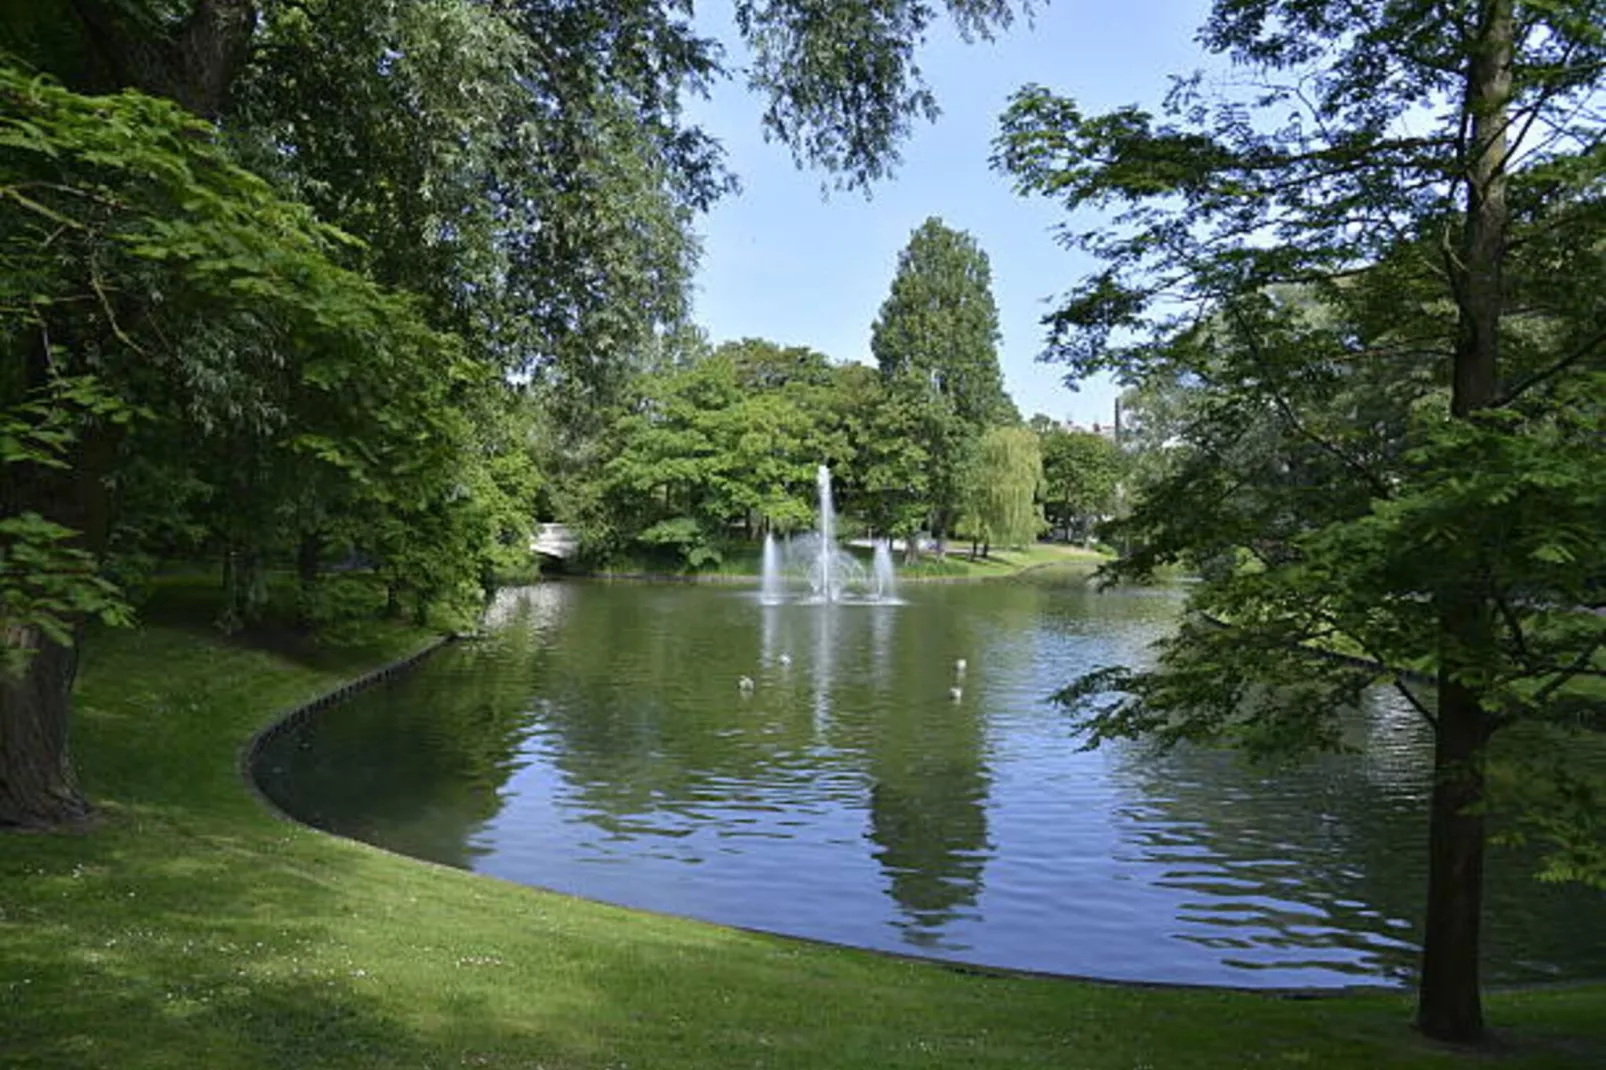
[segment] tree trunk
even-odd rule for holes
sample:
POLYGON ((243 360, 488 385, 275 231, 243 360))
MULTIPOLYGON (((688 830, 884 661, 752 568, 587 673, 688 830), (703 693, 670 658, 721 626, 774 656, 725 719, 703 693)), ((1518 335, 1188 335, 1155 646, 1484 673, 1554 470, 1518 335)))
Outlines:
POLYGON ((1507 132, 1511 88, 1512 0, 1487 0, 1471 54, 1464 109, 1470 120, 1466 215, 1458 255, 1447 257, 1458 310, 1458 329, 1452 376, 1452 414, 1464 419, 1496 401, 1501 322, 1503 317, 1503 274, 1509 216, 1506 200, 1506 160, 1509 150, 1507 132))
MULTIPOLYGON (((55 643, 37 627, 16 623, 0 623, 0 654, 23 659, 19 665, 0 664, 0 826, 47 827, 81 823, 91 810, 76 786, 68 745, 71 693, 79 656, 75 645, 55 643)), ((0 484, 0 517, 34 512, 76 532, 70 544, 98 560, 109 539, 112 505, 108 478, 121 442, 121 429, 93 422, 83 427, 65 468, 25 463, 6 465, 0 484)), ((30 348, 22 370, 24 395, 44 387, 50 376, 48 353, 42 343, 30 348)), ((76 614, 62 614, 62 625, 76 633, 82 622, 76 614)))
POLYGON ((322 548, 322 536, 317 533, 308 532, 301 535, 298 545, 297 556, 297 573, 300 584, 304 590, 314 586, 318 579, 322 548))
POLYGON ((12 678, 0 673, 0 826, 44 828, 83 822, 91 810, 78 789, 70 760, 67 728, 70 693, 77 666, 77 650, 53 642, 33 628, 11 628, 5 638, 7 649, 27 651, 29 659, 21 674, 12 678))
MULTIPOLYGON (((1478 808, 1483 801, 1482 752, 1491 727, 1478 695, 1457 678, 1487 663, 1493 632, 1487 595, 1470 569, 1465 578, 1439 595, 1440 665, 1435 750, 1435 781, 1430 814, 1430 864, 1427 912, 1417 1022, 1424 1034, 1446 1041, 1469 1044, 1481 1039, 1484 1031, 1478 970, 1485 830, 1478 808)), ((1512 0, 1485 0, 1470 50, 1463 109, 1469 119, 1466 212, 1459 250, 1446 258, 1458 308, 1458 328, 1452 371, 1452 416, 1466 420, 1496 402, 1503 298, 1502 273, 1507 239, 1506 171, 1513 32, 1512 0)))
MULTIPOLYGON (((1483 746, 1487 738, 1487 719, 1474 694, 1452 680, 1449 665, 1440 668, 1435 757, 1435 778, 1430 807, 1428 900, 1417 1020, 1420 1030, 1434 1038, 1463 1043, 1477 1042, 1483 1032, 1479 970, 1479 943, 1483 881, 1484 819, 1478 807, 1483 800, 1483 746)), ((1447 621, 1446 626, 1459 629, 1458 623, 1447 621)))
POLYGON ((225 550, 223 576, 223 604, 216 623, 225 633, 231 634, 258 620, 266 600, 266 591, 259 552, 253 547, 235 545, 225 550))
POLYGON ((73 10, 109 86, 87 86, 92 90, 132 88, 168 98, 203 118, 216 119, 225 111, 233 84, 246 62, 258 16, 255 0, 195 0, 187 18, 161 33, 152 33, 152 22, 130 18, 119 4, 104 0, 71 0, 73 10))
POLYGON ((318 581, 323 540, 321 534, 313 532, 304 532, 300 538, 297 550, 298 597, 297 614, 297 627, 303 631, 311 631, 315 625, 312 609, 318 581))

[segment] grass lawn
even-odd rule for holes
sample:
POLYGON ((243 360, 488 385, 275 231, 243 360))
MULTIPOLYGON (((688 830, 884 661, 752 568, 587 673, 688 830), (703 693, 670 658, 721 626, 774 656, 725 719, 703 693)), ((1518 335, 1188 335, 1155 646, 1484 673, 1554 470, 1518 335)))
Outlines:
POLYGON ((1018 549, 994 549, 989 556, 974 561, 970 560, 967 546, 953 545, 945 559, 926 557, 911 566, 899 566, 900 577, 917 579, 936 578, 972 579, 1001 578, 1036 569, 1057 566, 1077 566, 1091 568, 1109 559, 1106 555, 1080 547, 1056 543, 1039 543, 1018 549))
MULTIPOLYGON (((1090 567, 1109 559, 1098 552, 1064 544, 1039 543, 1019 549, 996 549, 987 557, 971 562, 968 544, 953 543, 946 558, 925 555, 912 564, 904 562, 900 553, 895 564, 897 577, 902 580, 1003 578, 1033 569, 1058 565, 1078 565, 1090 567)), ((757 545, 737 547, 726 551, 720 563, 691 572, 667 573, 692 578, 738 581, 757 578, 761 570, 761 550, 757 545)), ((664 574, 663 567, 640 561, 623 560, 600 574, 626 576, 664 574)), ((852 548, 869 567, 870 552, 862 548, 852 548)))
POLYGON ((422 864, 294 826, 266 812, 239 777, 241 745, 279 711, 425 641, 422 632, 375 631, 363 645, 317 651, 288 641, 253 647, 159 615, 137 631, 93 635, 79 687, 74 741, 83 780, 104 818, 91 833, 55 835, 0 834, 0 1066, 86 1068, 380 1067, 633 1068, 900 1068, 1581 1067, 1606 1065, 1606 985, 1495 995, 1488 1006, 1505 1048, 1471 1056, 1431 1045, 1409 1030, 1410 999, 1381 994, 1306 1001, 1225 992, 1164 990, 987 976, 617 909, 422 864))

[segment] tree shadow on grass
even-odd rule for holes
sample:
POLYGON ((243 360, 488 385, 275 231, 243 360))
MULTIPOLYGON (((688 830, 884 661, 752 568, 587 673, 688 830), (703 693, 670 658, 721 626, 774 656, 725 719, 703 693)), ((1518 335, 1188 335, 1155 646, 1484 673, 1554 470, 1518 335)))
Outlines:
MULTIPOLYGON (((1246 1054, 1316 1066, 1456 1065, 1406 1030, 1406 1000, 1292 1002, 1222 993, 1188 993, 971 977, 960 981, 941 969, 602 907, 402 861, 284 826, 284 835, 156 834, 162 816, 120 813, 89 836, 6 838, 0 874, 0 1067, 126 1068, 519 1067, 822 1067, 1241 1066, 1246 1054)), ((1510 1054, 1479 1065, 1584 1067, 1603 1054, 1598 1037, 1553 1037, 1524 1028, 1510 1054)))

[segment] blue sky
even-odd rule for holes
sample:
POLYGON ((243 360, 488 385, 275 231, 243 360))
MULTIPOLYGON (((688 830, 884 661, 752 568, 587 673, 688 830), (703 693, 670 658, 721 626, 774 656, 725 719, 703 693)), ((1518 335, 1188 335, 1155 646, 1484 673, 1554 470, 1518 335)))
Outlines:
MULTIPOLYGON (((999 117, 1014 89, 1035 81, 1074 98, 1085 110, 1098 111, 1133 102, 1156 108, 1172 74, 1190 72, 1206 59, 1192 39, 1208 8, 1207 0, 1065 0, 1039 10, 1031 28, 1022 22, 991 44, 964 45, 944 24, 935 31, 918 60, 944 112, 936 123, 918 126, 895 177, 877 185, 868 201, 859 193, 821 194, 821 174, 797 170, 784 146, 764 143, 759 123, 761 104, 734 81, 718 86, 711 100, 692 102, 689 115, 722 141, 744 188, 701 220, 705 256, 697 279, 696 316, 715 342, 752 335, 814 348, 837 360, 869 360, 870 326, 890 285, 898 253, 914 229, 930 215, 973 234, 990 257, 1001 328, 1000 359, 1008 389, 1025 417, 1040 412, 1085 424, 1110 421, 1114 391, 1107 382, 1086 383, 1075 393, 1062 384, 1062 369, 1035 361, 1044 341, 1040 320, 1053 296, 1066 290, 1091 266, 1085 258, 1056 244, 1050 231, 1066 214, 1045 200, 1019 198, 987 164, 999 117)), ((698 18, 705 31, 732 40, 722 13, 698 18)), ((733 49, 733 65, 745 57, 733 49)))

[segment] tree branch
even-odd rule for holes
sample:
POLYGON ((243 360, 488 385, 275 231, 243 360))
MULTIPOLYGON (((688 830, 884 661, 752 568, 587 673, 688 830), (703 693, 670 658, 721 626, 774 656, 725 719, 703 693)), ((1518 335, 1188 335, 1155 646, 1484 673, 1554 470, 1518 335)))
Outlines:
POLYGON ((1546 700, 1568 681, 1576 676, 1583 674, 1595 675, 1586 669, 1597 653, 1606 642, 1602 640, 1597 640, 1584 648, 1569 666, 1559 669, 1556 675, 1535 693, 1534 700, 1536 705, 1546 700))
POLYGON ((1231 313, 1245 334, 1250 351, 1266 380, 1266 385, 1276 406, 1286 422, 1295 432, 1335 458, 1366 482, 1376 496, 1385 499, 1392 498, 1392 491, 1384 481, 1363 464, 1307 427, 1298 417, 1280 390, 1272 385, 1268 368, 1253 331, 1246 323, 1236 305, 1230 305, 1231 313))
POLYGON ((1569 367, 1581 360, 1606 341, 1606 329, 1602 329, 1586 340, 1568 355, 1542 371, 1535 373, 1520 381, 1503 397, 1490 406, 1496 408, 1507 406, 1530 389, 1564 371, 1569 367))
POLYGON ((1403 679, 1396 675, 1390 683, 1424 719, 1436 731, 1438 727, 1437 716, 1425 706, 1408 686, 1403 679))

